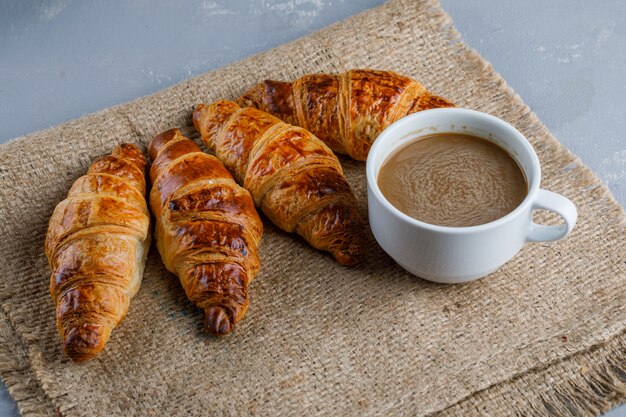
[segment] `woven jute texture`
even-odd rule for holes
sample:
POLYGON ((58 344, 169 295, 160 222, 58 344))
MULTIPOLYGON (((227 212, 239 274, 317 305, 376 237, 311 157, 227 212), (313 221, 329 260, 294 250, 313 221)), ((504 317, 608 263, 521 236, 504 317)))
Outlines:
MULTIPOLYGON (((596 415, 623 400, 626 395, 626 265, 624 212, 597 177, 559 143, 486 62, 463 44, 449 17, 434 0, 408 1, 395 0, 307 37, 160 92, 0 146, 0 304, 0 372, 24 416, 260 415, 264 416, 329 415, 596 415), (194 103, 234 97, 264 78, 293 79, 309 72, 337 72, 359 67, 390 69, 415 77, 435 92, 463 106, 491 113, 513 124, 525 134, 536 149, 543 167, 542 187, 568 196, 579 208, 579 223, 570 237, 557 243, 529 244, 508 264, 487 278, 466 285, 448 286, 427 283, 404 272, 371 240, 365 264, 353 269, 343 268, 326 255, 313 250, 299 238, 279 231, 267 221, 261 249, 262 271, 252 285, 250 310, 233 334, 220 340, 208 336, 201 330, 201 316, 185 296, 176 277, 166 272, 155 249, 150 252, 142 286, 122 324, 115 330, 102 356, 82 366, 71 363, 62 354, 48 291, 49 273, 43 250, 47 222, 56 204, 63 199, 73 181, 84 173, 91 162, 124 140, 145 146, 153 134, 178 125, 191 134, 191 111, 194 103)), ((363 163, 341 160, 365 215, 366 190, 363 163)))

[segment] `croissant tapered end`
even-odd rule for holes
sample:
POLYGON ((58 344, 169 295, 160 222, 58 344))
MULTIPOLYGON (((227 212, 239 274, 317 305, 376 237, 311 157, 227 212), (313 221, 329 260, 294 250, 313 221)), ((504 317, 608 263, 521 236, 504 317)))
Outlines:
POLYGON ((192 119, 195 127, 196 125, 197 127, 197 122, 199 118, 200 118, 204 108, 207 106, 205 103, 199 103, 194 106, 194 110, 192 115, 192 119))
POLYGON ((365 252, 365 243, 367 240, 363 232, 363 228, 361 220, 355 214, 354 217, 358 219, 358 223, 352 227, 347 227, 339 236, 335 236, 334 240, 330 235, 326 239, 329 241, 327 250, 331 253, 338 263, 344 266, 351 267, 358 265, 364 260, 365 252))
POLYGON ((289 124, 297 125, 298 123, 293 95, 293 84, 289 82, 266 80, 254 86, 234 101, 243 108, 253 107, 271 114, 289 124))
POLYGON ((217 336, 224 336, 230 333, 234 328, 235 323, 232 320, 230 316, 224 308, 220 306, 210 306, 204 310, 205 314, 205 327, 210 334, 217 336))
POLYGON ((177 136, 182 135, 179 129, 175 128, 155 135, 148 146, 148 150, 150 158, 153 162, 155 160, 161 148, 162 148, 169 142, 177 138, 177 136))
POLYGON ((363 247, 358 245, 354 245, 344 250, 339 250, 331 253, 335 259, 342 265, 350 267, 355 266, 359 264, 363 261, 364 253, 363 247))
POLYGON ((134 165, 142 171, 142 173, 146 169, 147 161, 143 153, 139 147, 133 144, 126 143, 122 143, 113 150, 112 155, 118 157, 134 165))
POLYGON ((455 105, 448 99, 428 93, 420 96, 416 99, 411 107, 406 114, 410 114, 425 110, 439 108, 446 108, 455 107, 455 105))
POLYGON ((196 105, 193 114, 193 122, 196 129, 201 135, 204 142, 210 149, 214 150, 214 145, 213 141, 219 130, 232 115, 236 111, 240 110, 240 106, 231 101, 225 100, 221 100, 207 105, 203 103, 196 105))
POLYGON ((238 105, 244 108, 247 107, 254 107, 260 109, 265 108, 264 101, 265 92, 264 83, 259 83, 254 86, 247 91, 241 96, 234 100, 238 105))
POLYGON ((315 248, 330 252, 339 263, 349 267, 358 265, 364 260, 367 244, 366 225, 356 208, 356 201, 351 199, 352 203, 346 204, 330 205, 300 220, 296 227, 296 232, 302 236, 315 248))
POLYGON ((101 324, 85 323, 81 325, 73 327, 66 331, 64 342, 64 349, 68 357, 76 362, 84 362, 96 356, 104 347, 109 338, 111 332, 110 328, 101 324))
POLYGON ((194 110, 192 115, 192 119, 194 126, 198 132, 202 134, 202 120, 205 109, 207 105, 205 103, 202 103, 195 105, 194 110))

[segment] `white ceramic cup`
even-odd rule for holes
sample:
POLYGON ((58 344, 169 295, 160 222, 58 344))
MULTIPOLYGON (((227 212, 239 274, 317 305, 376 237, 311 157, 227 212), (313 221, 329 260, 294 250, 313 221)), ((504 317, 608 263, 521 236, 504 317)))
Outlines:
POLYGON ((485 113, 462 108, 445 108, 424 111, 407 116, 397 121, 384 130, 375 141, 368 155, 366 170, 368 190, 369 223, 374 235, 381 247, 402 267, 413 274, 428 280, 443 283, 462 283, 483 277, 491 273, 515 256, 526 242, 540 242, 562 239, 574 228, 577 218, 577 209, 570 200, 558 194, 539 188, 541 176, 540 165, 537 155, 528 140, 514 127, 500 119, 485 113), (396 208, 384 197, 377 183, 380 168, 390 155, 398 149, 422 136, 444 132, 468 133, 489 140, 503 148, 516 160, 524 172, 529 188, 528 194, 519 206, 507 215, 489 223, 468 227, 448 227, 429 224, 408 216, 396 208), (540 225, 533 222, 532 215, 534 209, 544 209, 552 211, 561 216, 565 223, 555 226, 540 225))

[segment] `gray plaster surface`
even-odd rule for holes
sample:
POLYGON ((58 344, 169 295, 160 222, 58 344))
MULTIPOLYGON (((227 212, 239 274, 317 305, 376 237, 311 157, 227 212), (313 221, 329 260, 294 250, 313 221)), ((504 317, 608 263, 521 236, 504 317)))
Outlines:
MULTIPOLYGON (((381 0, 285 0, 147 1, 3 0, 0 4, 0 143, 161 89, 194 75, 205 72, 296 38, 378 4, 381 0)), ((592 2, 581 0, 526 1, 500 0, 441 0, 468 44, 478 50, 504 77, 563 143, 601 176, 622 205, 626 205, 626 25, 626 2, 619 0, 592 2)), ((0 416, 18 416, 15 406, 2 385, 0 389, 0 416)), ((611 417, 626 416, 626 407, 621 406, 606 415, 611 417)))

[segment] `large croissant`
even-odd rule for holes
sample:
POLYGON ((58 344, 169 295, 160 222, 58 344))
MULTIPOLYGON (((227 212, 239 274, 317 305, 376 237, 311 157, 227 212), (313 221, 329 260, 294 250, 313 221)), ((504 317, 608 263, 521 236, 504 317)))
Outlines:
POLYGON ((128 311, 130 300, 138 291, 150 242, 150 219, 145 200, 145 174, 146 160, 140 149, 130 144, 124 144, 117 147, 112 154, 96 160, 85 175, 76 180, 65 199, 57 205, 50 220, 44 249, 52 272, 50 286, 51 295, 56 305, 56 324, 63 341, 64 350, 72 360, 81 361, 92 358, 103 349, 114 327, 121 321, 128 311))
POLYGON ((249 190, 256 204, 272 222, 285 231, 298 233, 314 247, 330 252, 343 265, 354 265, 360 261, 366 241, 363 234, 363 223, 357 211, 355 198, 343 174, 342 168, 337 158, 327 146, 308 131, 289 125, 270 115, 254 108, 240 108, 236 103, 229 101, 219 101, 209 105, 197 105, 193 116, 194 124, 208 147, 218 156, 240 184, 249 190))
POLYGON ((292 82, 284 82, 267 80, 255 86, 235 101, 243 107, 254 107, 270 113, 287 123, 300 126, 310 131, 328 145, 334 152, 348 155, 357 160, 365 160, 372 144, 383 129, 403 116, 423 110, 441 107, 454 107, 451 102, 430 92, 417 81, 390 71, 383 71, 367 69, 358 69, 339 74, 312 74, 306 75, 292 82))
POLYGON ((248 305, 248 286, 260 268, 258 253, 263 227, 249 192, 237 184, 218 159, 201 151, 196 143, 184 137, 178 129, 173 129, 153 137, 149 147, 150 156, 153 161, 150 174, 153 185, 150 196, 150 204, 156 220, 155 235, 159 252, 167 269, 178 276, 188 298, 204 311, 206 329, 216 335, 228 334, 236 323, 243 317, 248 305))

